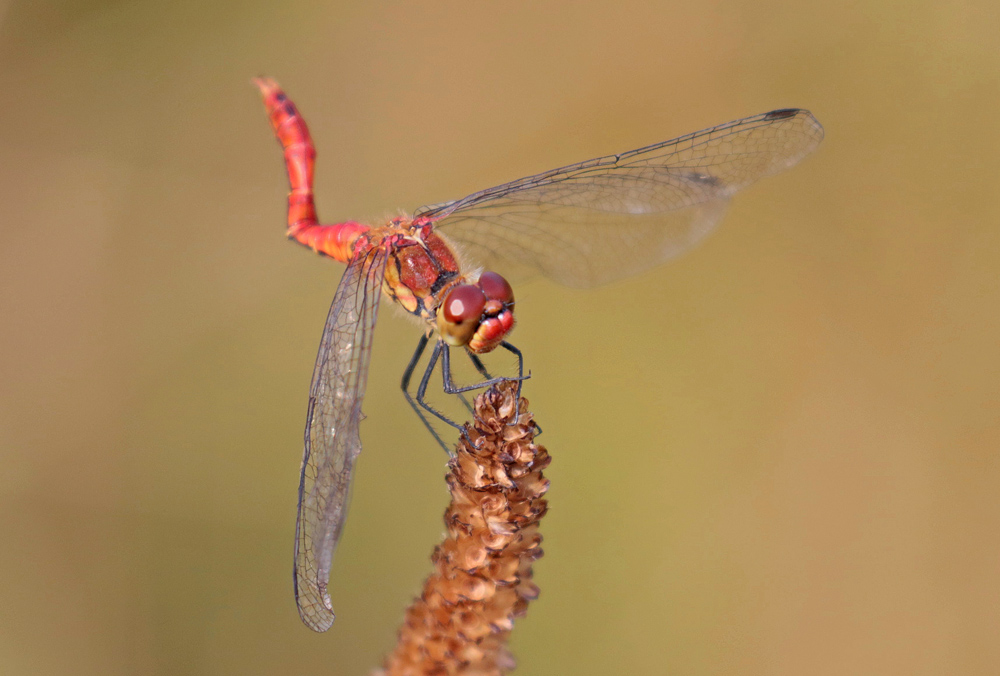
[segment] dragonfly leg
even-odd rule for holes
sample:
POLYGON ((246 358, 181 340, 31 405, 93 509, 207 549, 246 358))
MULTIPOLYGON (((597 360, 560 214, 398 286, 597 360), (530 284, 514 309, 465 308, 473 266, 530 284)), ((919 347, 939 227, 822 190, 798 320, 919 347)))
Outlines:
MULTIPOLYGON (((508 342, 503 340, 499 345, 513 354, 518 358, 518 374, 517 378, 500 377, 492 378, 480 358, 472 352, 467 352, 476 369, 487 379, 479 383, 463 387, 455 386, 452 379, 450 367, 450 354, 446 346, 442 353, 442 374, 445 393, 458 394, 461 398, 463 392, 485 388, 497 383, 513 380, 517 380, 517 397, 520 398, 522 382, 530 377, 530 373, 525 377, 523 369, 523 355, 520 350, 508 342)), ((542 432, 541 427, 533 422, 537 435, 542 432)), ((518 419, 516 414, 514 423, 518 419)))
MULTIPOLYGON (((487 380, 492 378, 482 361, 476 354, 466 349, 465 353, 470 359, 477 371, 487 380)), ((474 410, 472 405, 464 393, 459 393, 458 396, 461 401, 470 414, 474 414, 474 410)))
POLYGON ((463 393, 488 387, 492 385, 511 380, 518 380, 518 396, 520 393, 521 381, 527 378, 523 372, 523 356, 517 348, 505 342, 500 344, 518 357, 518 374, 517 378, 491 377, 481 359, 472 353, 467 351, 475 368, 486 380, 472 385, 460 387, 454 385, 450 362, 450 347, 442 341, 437 342, 432 351, 414 397, 409 392, 410 383, 417 364, 427 345, 429 337, 424 335, 420 340, 414 353, 403 375, 401 387, 408 402, 442 448, 451 453, 439 434, 434 429, 424 412, 429 413, 448 425, 460 430, 467 441, 472 443, 464 426, 451 419, 426 401, 426 395, 430 380, 439 360, 441 361, 443 389, 447 394, 457 394, 471 411, 468 401, 463 397, 463 393))
MULTIPOLYGON (((448 346, 442 341, 438 341, 432 352, 416 393, 416 402, 426 411, 451 426, 459 430, 467 442, 475 446, 469 437, 465 427, 451 419, 425 401, 426 391, 438 359, 445 355, 442 362, 448 359, 448 346)), ((444 448, 451 454, 450 450, 440 441, 440 437, 435 433, 436 437, 444 448)))
MULTIPOLYGON (((515 380, 519 381, 518 390, 518 396, 520 396, 520 382, 531 376, 523 376, 523 359, 519 350, 505 341, 500 344, 518 356, 519 364, 519 372, 517 378, 499 377, 489 378, 484 381, 470 385, 460 387, 455 385, 452 378, 450 364, 450 353, 446 345, 442 352, 442 371, 444 391, 449 394, 458 394, 474 390, 483 389, 506 381, 515 380)), ((485 368, 480 373, 485 373, 485 368)))
MULTIPOLYGON (((523 356, 520 350, 508 342, 503 340, 499 345, 514 354, 518 360, 518 379, 517 393, 518 399, 520 399, 522 382, 526 379, 530 377, 530 373, 526 378, 523 374, 523 356)), ((532 424, 536 430, 535 436, 542 434, 542 428, 536 422, 532 421, 532 424)), ((515 415, 514 423, 516 424, 519 416, 519 411, 515 415)))
POLYGON ((466 353, 469 357, 477 371, 487 380, 492 378, 481 359, 474 353, 466 349, 466 353))
MULTIPOLYGON (((447 453, 451 453, 448 447, 432 425, 421 409, 424 404, 418 404, 410 393, 409 389, 412 376, 416 366, 426 347, 429 339, 427 334, 422 335, 412 356, 403 374, 401 381, 401 389, 408 403, 437 442, 447 453)), ((429 381, 429 375, 425 375, 425 379, 429 381)))
MULTIPOLYGON (((500 345, 515 355, 518 360, 518 374, 517 378, 500 377, 492 378, 479 357, 473 353, 467 352, 476 368, 487 380, 465 387, 456 387, 453 382, 450 366, 450 353, 446 345, 442 352, 442 372, 444 391, 450 394, 458 394, 461 398, 463 392, 486 388, 492 385, 513 380, 517 381, 517 396, 519 400, 523 381, 530 378, 530 373, 525 377, 523 369, 523 356, 520 350, 504 340, 500 345)), ((542 433, 540 426, 533 422, 538 434, 542 433)), ((516 413, 514 423, 517 423, 519 413, 516 413)))

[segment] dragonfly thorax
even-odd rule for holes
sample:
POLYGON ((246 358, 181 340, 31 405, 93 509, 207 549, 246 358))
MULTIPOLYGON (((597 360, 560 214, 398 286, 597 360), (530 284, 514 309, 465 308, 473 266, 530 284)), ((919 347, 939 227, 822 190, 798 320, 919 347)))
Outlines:
POLYGON ((437 308, 444 293, 451 287, 463 281, 456 258, 448 246, 435 233, 429 233, 397 237, 395 243, 391 246, 385 272, 383 291, 406 311, 430 323, 435 321, 437 308))

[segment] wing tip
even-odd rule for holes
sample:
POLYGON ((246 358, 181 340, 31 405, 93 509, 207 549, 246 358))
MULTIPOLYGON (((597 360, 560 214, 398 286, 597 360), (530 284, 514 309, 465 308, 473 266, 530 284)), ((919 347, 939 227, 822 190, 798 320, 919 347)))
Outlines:
POLYGON ((316 632, 321 633, 330 629, 336 619, 336 615, 333 610, 331 599, 324 584, 317 584, 315 588, 307 582, 305 590, 300 587, 300 581, 297 568, 293 570, 293 582, 297 609, 303 623, 310 629, 316 632), (322 606, 316 602, 316 596, 321 600, 322 606))
POLYGON ((331 628, 336 618, 336 616, 332 609, 329 596, 324 594, 323 603, 324 608, 314 604, 304 605, 299 602, 298 607, 301 620, 310 629, 318 633, 325 632, 331 628))
POLYGON ((818 139, 821 141, 825 133, 824 129, 822 125, 809 109, 795 108, 783 108, 773 110, 763 114, 763 121, 769 121, 791 120, 797 117, 801 122, 810 126, 818 139))
POLYGON ((335 614, 331 612, 327 614, 308 616, 304 613, 300 612, 300 616, 304 624, 311 630, 318 633, 323 633, 331 628, 335 620, 335 614))

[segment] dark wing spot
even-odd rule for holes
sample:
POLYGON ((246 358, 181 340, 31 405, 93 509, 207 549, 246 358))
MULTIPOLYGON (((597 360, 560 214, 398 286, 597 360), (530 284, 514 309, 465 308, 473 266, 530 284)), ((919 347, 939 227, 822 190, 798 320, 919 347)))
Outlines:
POLYGON ((275 96, 275 100, 280 103, 281 102, 285 101, 287 97, 284 93, 283 93, 278 92, 275 96))
POLYGON ((294 105, 290 101, 286 101, 284 107, 286 113, 290 116, 296 116, 297 112, 294 105))
POLYGON ((764 116, 764 120, 774 120, 790 118, 796 115, 801 109, 779 109, 768 112, 764 116))

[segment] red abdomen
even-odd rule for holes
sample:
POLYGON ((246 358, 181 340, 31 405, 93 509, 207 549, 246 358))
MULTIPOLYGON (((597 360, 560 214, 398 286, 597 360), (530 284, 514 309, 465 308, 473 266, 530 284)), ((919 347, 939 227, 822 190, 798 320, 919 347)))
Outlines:
POLYGON ((348 222, 330 225, 319 224, 314 202, 313 179, 316 152, 307 125, 295 106, 275 82, 265 77, 253 80, 261 92, 272 128, 284 151, 287 174, 291 190, 288 196, 287 235, 302 244, 342 262, 350 262, 354 247, 360 235, 368 231, 370 227, 354 222, 348 222))

